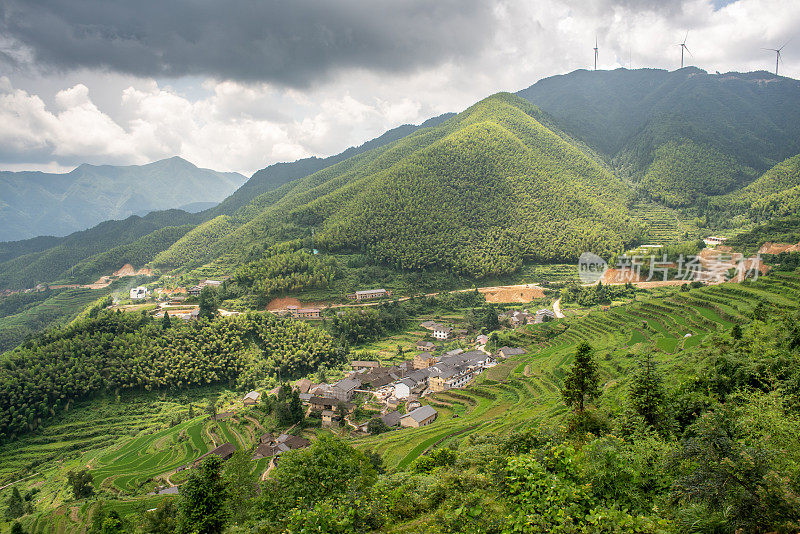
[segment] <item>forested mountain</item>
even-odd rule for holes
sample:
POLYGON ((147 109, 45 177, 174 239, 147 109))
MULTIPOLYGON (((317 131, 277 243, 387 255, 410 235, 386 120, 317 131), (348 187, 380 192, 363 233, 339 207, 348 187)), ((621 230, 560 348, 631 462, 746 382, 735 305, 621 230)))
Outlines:
POLYGON ((759 220, 768 220, 775 217, 783 217, 796 214, 800 211, 800 154, 782 162, 770 169, 756 180, 745 187, 721 199, 719 203, 722 207, 747 210, 753 217, 759 220))
MULTIPOLYGON (((195 234, 207 232, 211 220, 222 215, 239 213, 251 213, 259 209, 260 203, 251 203, 254 199, 287 183, 349 158, 399 139, 420 128, 438 125, 454 114, 444 114, 428 120, 420 125, 404 125, 391 130, 357 147, 352 147, 339 154, 325 158, 309 158, 290 163, 275 164, 256 172, 253 177, 220 204, 196 213, 193 207, 201 205, 196 202, 182 206, 187 210, 154 211, 143 217, 136 215, 121 221, 106 221, 89 230, 79 231, 64 237, 43 236, 19 241, 0 242, 0 288, 17 288, 30 287, 39 282, 52 282, 66 278, 85 283, 112 271, 127 263, 140 267, 152 260, 195 226, 208 223, 195 234), (22 256, 18 261, 10 261, 22 256)), ((160 262, 173 267, 188 257, 185 252, 176 258, 174 252, 160 256, 160 262)), ((184 250, 190 245, 190 237, 178 246, 184 250)))
POLYGON ((653 199, 675 206, 685 206, 693 203, 701 195, 720 195, 746 184, 777 163, 800 152, 800 81, 763 72, 711 74, 696 68, 688 67, 672 72, 652 69, 603 71, 578 71, 545 79, 517 93, 549 113, 569 132, 612 159, 618 169, 642 181, 642 186, 653 199))
MULTIPOLYGON (((574 258, 584 250, 615 251, 636 239, 637 227, 625 213, 631 192, 586 146, 563 134, 541 110, 512 95, 498 93, 436 127, 421 129, 395 142, 364 153, 262 195, 227 219, 236 229, 217 239, 192 239, 193 231, 172 247, 177 248, 193 241, 192 262, 207 262, 229 253, 243 260, 276 243, 309 236, 314 229, 316 247, 329 250, 361 250, 375 261, 403 269, 443 268, 475 276, 514 271, 525 258, 544 260, 574 258)), ((186 250, 168 250, 163 257, 177 257, 187 254, 186 250)))
POLYGON ((246 180, 240 173, 225 173, 199 168, 178 156, 141 166, 81 165, 69 173, 59 174, 36 172, 0 172, 0 241, 20 240, 42 235, 62 236, 91 227, 103 221, 124 218, 134 214, 142 215, 152 211, 169 209, 198 202, 219 202, 228 196, 246 180))
POLYGON ((89 282, 97 279, 100 274, 109 274, 128 262, 139 267, 152 260, 155 255, 172 244, 201 220, 199 216, 176 209, 150 213, 143 217, 133 216, 121 221, 106 221, 88 230, 77 232, 61 238, 36 238, 29 240, 0 244, 0 256, 4 261, 0 265, 0 288, 29 288, 40 282, 49 283, 67 278, 80 282, 89 282))
POLYGON ((380 136, 364 143, 357 147, 351 147, 338 154, 323 158, 314 157, 301 159, 290 163, 277 163, 257 171, 251 178, 229 197, 217 206, 209 210, 210 218, 224 214, 231 215, 237 210, 265 192, 275 189, 288 182, 307 176, 334 164, 372 149, 378 148, 412 133, 420 128, 435 126, 455 114, 447 113, 427 120, 419 125, 402 125, 386 132, 380 136))

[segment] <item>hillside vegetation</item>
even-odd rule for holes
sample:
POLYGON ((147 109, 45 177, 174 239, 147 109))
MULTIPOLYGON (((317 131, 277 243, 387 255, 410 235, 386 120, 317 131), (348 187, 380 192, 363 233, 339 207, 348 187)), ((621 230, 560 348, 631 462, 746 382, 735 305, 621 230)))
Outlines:
POLYGON ((252 314, 196 324, 178 324, 165 328, 146 315, 101 312, 96 316, 77 321, 69 326, 42 334, 19 348, 4 355, 0 375, 0 443, 35 429, 46 419, 68 408, 71 403, 99 393, 126 389, 143 390, 166 388, 184 389, 193 386, 230 382, 243 388, 254 387, 256 382, 279 372, 285 377, 300 376, 314 370, 322 363, 333 363, 341 356, 329 335, 303 323, 277 318, 270 314, 252 314))
POLYGON ((620 250, 638 237, 641 229, 627 214, 630 189, 610 172, 589 149, 557 130, 541 111, 513 95, 501 94, 489 98, 435 127, 421 129, 402 139, 354 157, 257 197, 254 201, 231 216, 237 228, 227 235, 197 242, 207 248, 192 257, 218 258, 228 253, 243 259, 257 259, 264 249, 281 242, 308 236, 314 230, 315 247, 332 251, 362 251, 373 261, 400 269, 447 269, 477 277, 515 271, 525 258, 548 261, 574 258, 585 250, 608 252, 620 250))
POLYGON ((766 72, 709 74, 692 66, 671 72, 653 69, 602 71, 593 72, 581 70, 545 79, 517 93, 549 113, 569 132, 614 160, 615 165, 624 172, 645 180, 643 186, 656 199, 676 205, 692 204, 692 194, 714 195, 727 192, 751 180, 777 163, 800 152, 800 85, 794 80, 775 76, 766 72))

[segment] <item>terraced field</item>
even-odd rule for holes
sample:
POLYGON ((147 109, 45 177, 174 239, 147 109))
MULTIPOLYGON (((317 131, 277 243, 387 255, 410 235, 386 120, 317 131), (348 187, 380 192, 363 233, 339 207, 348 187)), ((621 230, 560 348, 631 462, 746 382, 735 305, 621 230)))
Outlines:
POLYGON ((659 204, 651 203, 640 203, 631 208, 631 214, 634 218, 642 221, 648 225, 648 242, 651 244, 664 244, 684 240, 684 233, 689 238, 697 237, 696 233, 697 229, 685 221, 681 221, 676 212, 668 207, 659 204))
POLYGON ((566 414, 559 392, 565 370, 571 363, 577 344, 587 340, 596 350, 605 380, 603 408, 613 410, 625 390, 626 377, 635 365, 635 353, 652 351, 661 365, 671 369, 669 375, 680 376, 682 366, 693 350, 707 337, 717 331, 727 330, 750 314, 759 301, 785 308, 797 309, 800 301, 800 273, 776 273, 752 283, 711 286, 684 292, 675 289, 671 295, 639 302, 560 321, 567 327, 562 333, 545 342, 535 342, 545 325, 530 326, 526 335, 530 342, 529 352, 503 362, 483 375, 471 387, 432 395, 427 401, 440 412, 434 424, 418 429, 405 429, 357 440, 358 446, 381 452, 388 467, 402 468, 429 449, 472 434, 502 434, 543 423, 560 423, 566 414))

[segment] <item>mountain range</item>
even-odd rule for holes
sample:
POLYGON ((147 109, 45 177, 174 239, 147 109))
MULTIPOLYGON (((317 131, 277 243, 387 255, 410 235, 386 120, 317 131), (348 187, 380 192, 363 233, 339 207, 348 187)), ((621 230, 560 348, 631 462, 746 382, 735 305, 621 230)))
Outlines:
POLYGON ((37 172, 0 172, 0 241, 20 240, 44 235, 61 236, 89 228, 103 221, 114 219, 123 219, 134 214, 143 215, 156 210, 184 207, 192 211, 199 211, 219 203, 245 182, 246 178, 238 173, 201 169, 178 156, 144 165, 122 166, 82 164, 68 173, 60 174, 37 172))
POLYGON ((37 281, 87 281, 127 263, 183 273, 205 265, 204 272, 228 272, 304 242, 328 254, 359 253, 374 263, 405 271, 443 270, 476 278, 513 272, 526 262, 572 261, 585 249, 609 255, 654 238, 653 222, 640 206, 663 211, 666 220, 715 214, 722 223, 755 221, 791 211, 798 198, 800 139, 800 82, 763 72, 710 74, 693 67, 673 71, 651 70, 579 71, 546 79, 516 94, 502 93, 488 97, 460 113, 440 116, 418 126, 405 125, 335 156, 272 165, 261 170, 218 205, 197 213, 175 210, 111 222, 62 238, 39 238, 0 245, 0 288, 28 287, 37 281))

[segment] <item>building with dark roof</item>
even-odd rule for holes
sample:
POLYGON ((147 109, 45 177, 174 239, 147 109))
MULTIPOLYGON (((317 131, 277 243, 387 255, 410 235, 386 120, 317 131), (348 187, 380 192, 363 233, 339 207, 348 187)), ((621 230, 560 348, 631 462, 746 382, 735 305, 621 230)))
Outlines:
POLYGON ((426 405, 427 406, 422 406, 403 416, 400 421, 401 426, 406 427, 418 428, 432 423, 438 415, 438 413, 433 407, 426 405))

